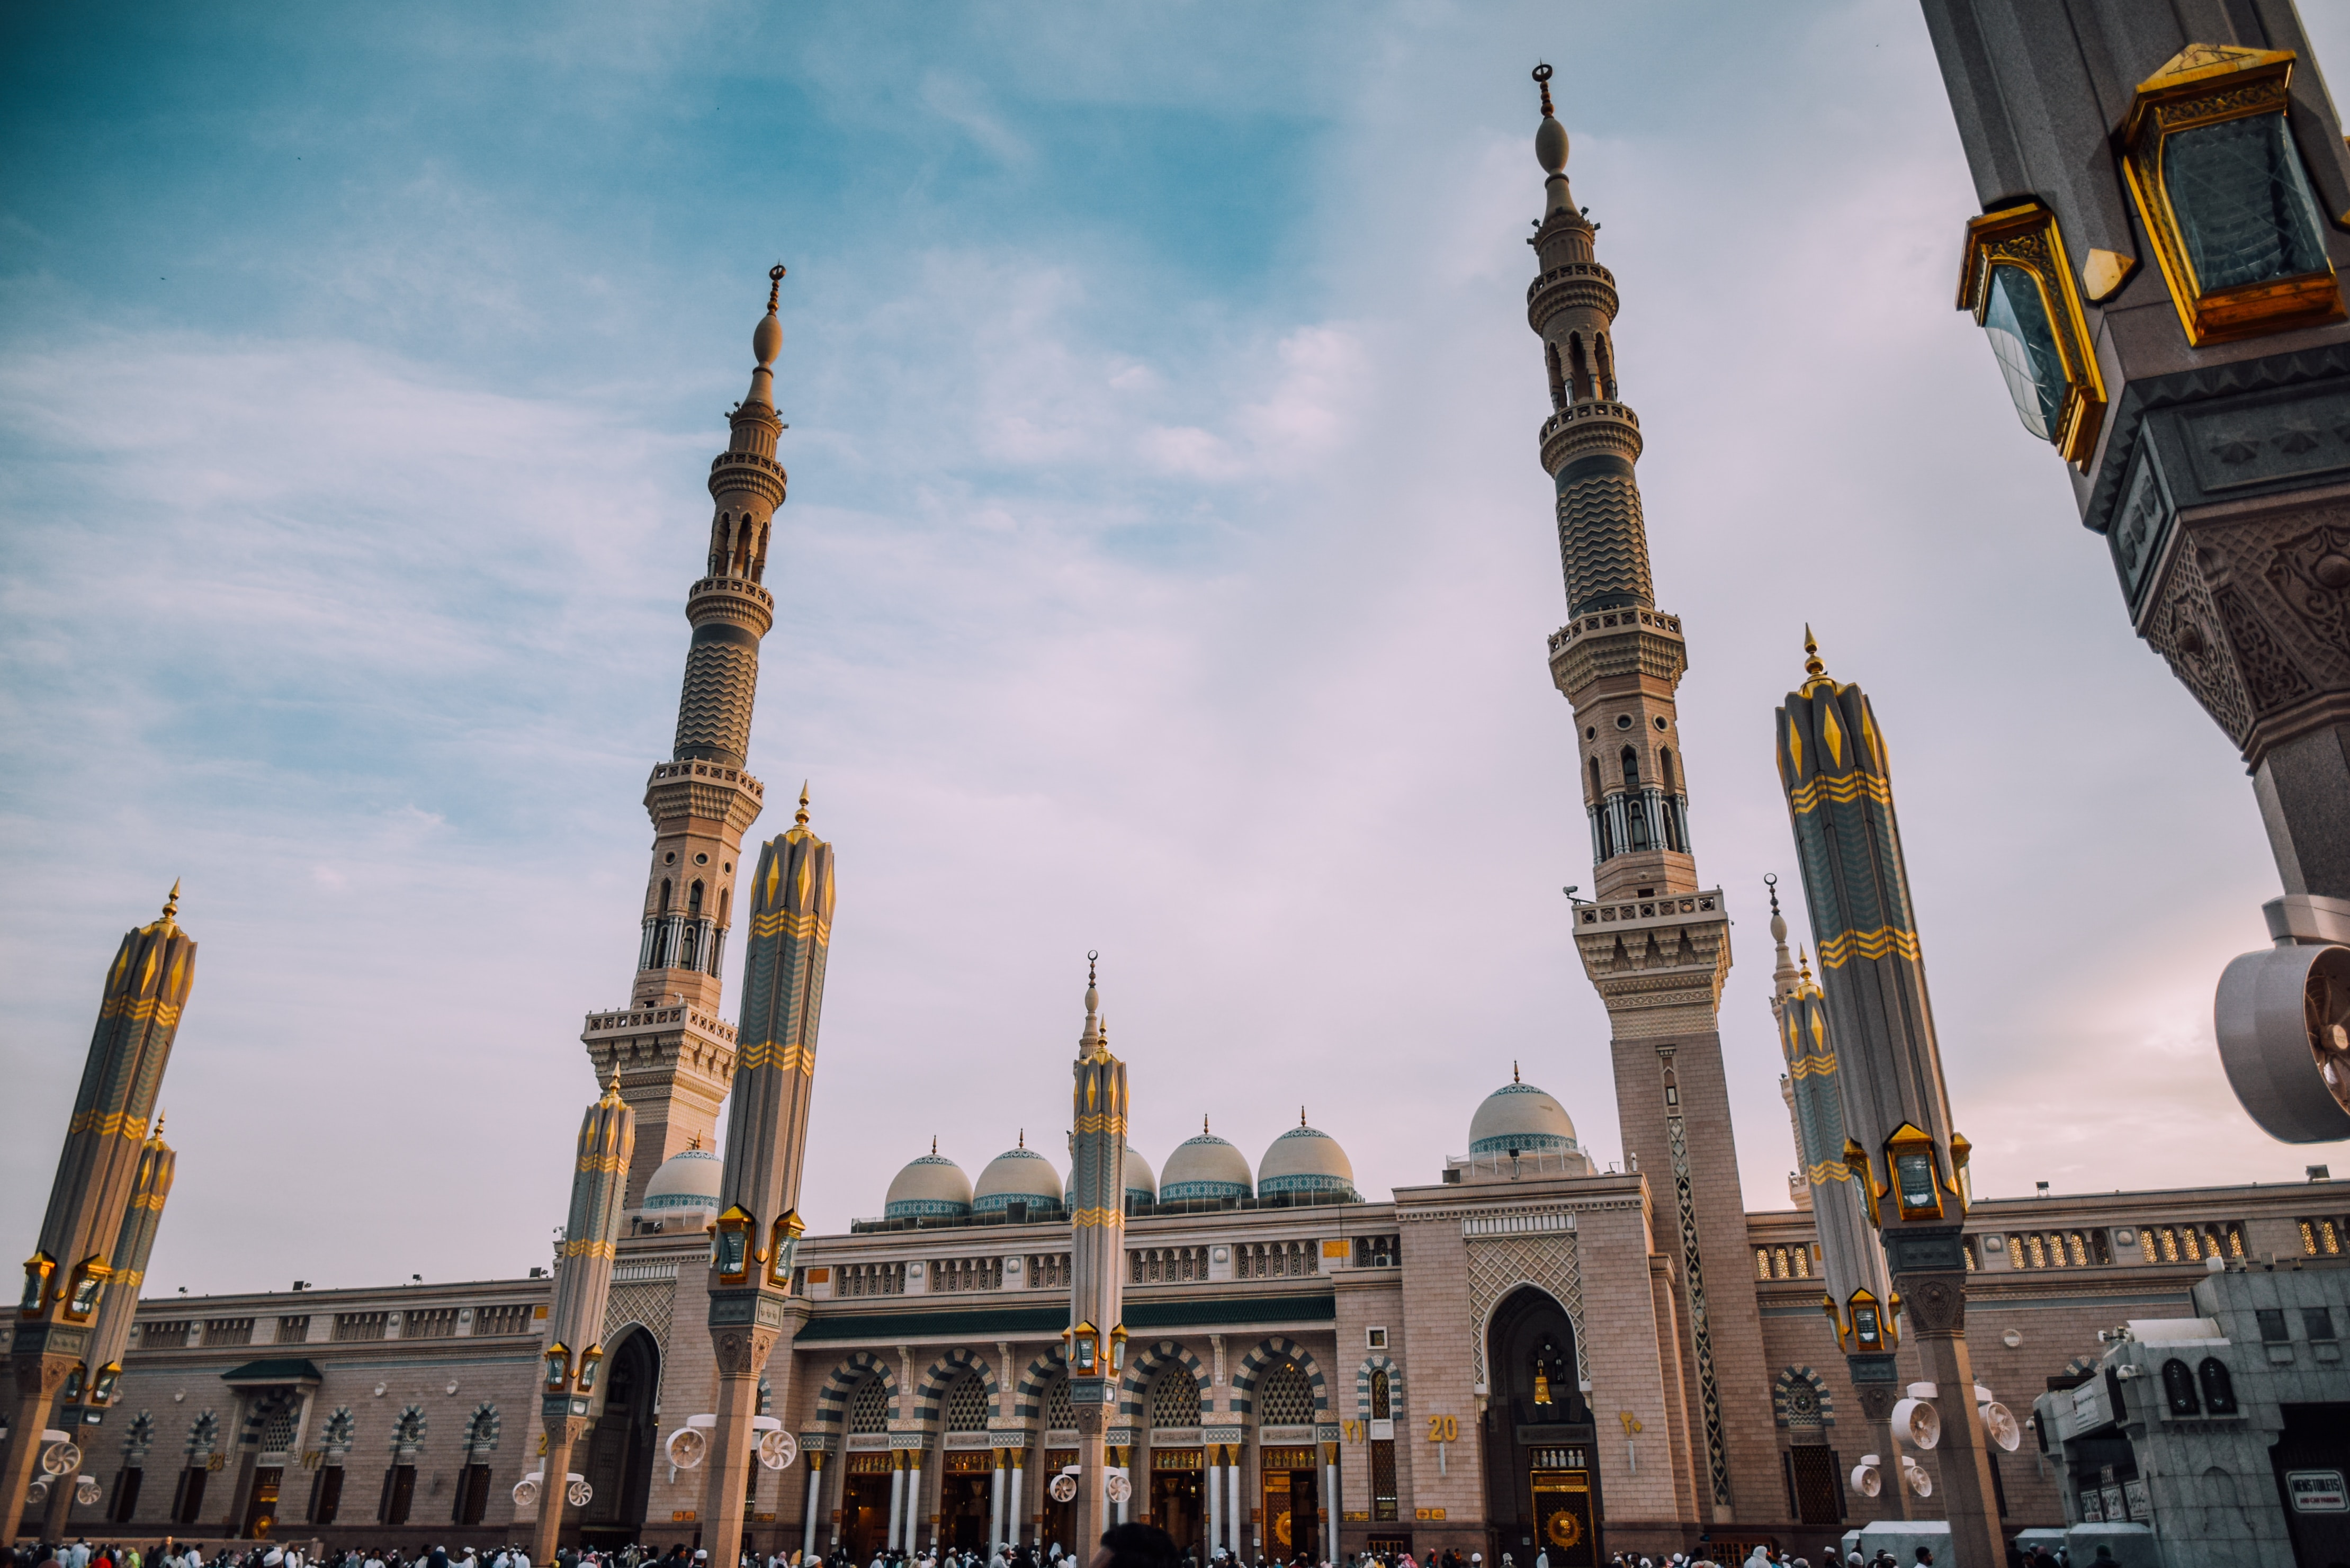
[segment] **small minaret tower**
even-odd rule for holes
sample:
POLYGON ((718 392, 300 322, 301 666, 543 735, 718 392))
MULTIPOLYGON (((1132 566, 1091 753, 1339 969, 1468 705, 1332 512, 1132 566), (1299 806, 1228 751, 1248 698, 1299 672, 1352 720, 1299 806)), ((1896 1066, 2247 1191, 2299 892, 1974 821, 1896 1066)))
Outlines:
POLYGON ((1587 974, 1608 1011, 1623 1148, 1654 1186, 1659 1245, 1674 1254, 1679 1320, 1695 1400, 1689 1421, 1700 1466, 1694 1503, 1705 1520, 1775 1519, 1783 1509, 1778 1457, 1748 1419, 1725 1419, 1723 1399, 1750 1400, 1768 1386, 1729 1109, 1717 1012, 1731 958, 1729 921, 1719 888, 1701 888, 1690 846, 1674 692, 1687 663, 1679 618, 1656 609, 1636 466, 1643 447, 1638 418, 1620 399, 1613 330, 1618 300, 1614 276, 1595 260, 1595 226, 1574 202, 1565 172, 1569 138, 1554 113, 1547 65, 1535 68, 1543 111, 1534 148, 1546 177, 1544 213, 1531 238, 1539 270, 1528 291, 1528 323, 1542 339, 1553 412, 1541 429, 1541 462, 1552 477, 1569 620, 1548 639, 1551 678, 1573 706, 1578 735, 1576 765, 1592 838, 1595 900, 1574 906, 1575 939, 1587 974))
POLYGON ((143 1172, 152 1177, 155 1161, 147 1145, 149 1121, 192 983, 197 944, 175 921, 179 889, 176 882, 159 919, 125 935, 105 980, 99 1013, 69 1120, 38 1241, 26 1264, 10 1352, 16 1397, 9 1428, 14 1436, 0 1469, 0 1543, 16 1541, 53 1402, 81 1400, 107 1299, 121 1290, 135 1297, 143 1261, 127 1266, 121 1251, 125 1217, 143 1172), (127 1285, 118 1282, 118 1272, 133 1276, 127 1285))
POLYGON ((1068 1350, 1069 1388, 1078 1435, 1078 1543, 1088 1552, 1116 1518, 1110 1496, 1105 1442, 1108 1415, 1113 1411, 1127 1333, 1121 1317, 1125 1275, 1123 1168, 1128 1113, 1126 1065, 1107 1050, 1094 967, 1097 954, 1089 953, 1087 1017, 1073 1070, 1071 1304, 1068 1350))
MULTIPOLYGON (((1775 884, 1772 887, 1770 928, 1777 950, 1772 1008, 1787 1071, 1783 1077, 1794 1116, 1797 1160, 1821 1247, 1822 1309, 1834 1324, 1869 1432, 1869 1446, 1890 1468, 1899 1449, 1890 1441, 1888 1419, 1898 1391, 1895 1358, 1898 1337, 1884 1254, 1872 1233, 1859 1184, 1845 1162, 1846 1131, 1835 1045, 1825 996, 1807 966, 1789 955, 1786 921, 1777 904, 1775 884)), ((1875 1510, 1891 1517, 1904 1517, 1907 1490, 1894 1476, 1875 1510)))
MULTIPOLYGON (((1937 1468, 1957 1561, 1994 1562, 2002 1550, 1987 1437, 1975 1407, 1975 1382, 1965 1332, 1967 1279, 1961 1235, 1970 1196, 1968 1141, 1954 1129, 1908 888, 1883 735, 1865 692, 1829 677, 1806 628, 1804 681, 1774 713, 1776 758, 1789 809, 1824 984, 1823 1040, 1833 1039, 1845 1141, 1842 1159, 1866 1220, 1878 1231, 1893 1305, 1937 1394, 1942 1435, 1937 1468)), ((1849 1306, 1837 1321, 1856 1385, 1873 1423, 1894 1393, 1889 1354, 1874 1371, 1854 1351, 1859 1308, 1849 1306)))
POLYGON ((684 611, 692 629, 671 759, 653 766, 643 800, 655 830, 629 1006, 588 1015, 582 1036, 600 1084, 619 1072, 622 1094, 635 1113, 637 1138, 624 1200, 635 1208, 654 1170, 697 1138, 709 1147, 734 1070, 735 1032, 720 1018, 724 960, 740 843, 763 807, 764 785, 745 771, 761 641, 774 621, 774 597, 762 584, 775 513, 785 500, 786 476, 775 455, 782 425, 775 405, 772 367, 784 340, 777 312, 784 266, 772 268, 769 309, 754 332, 754 366, 748 393, 732 412, 729 446, 713 460, 708 483, 714 511, 702 576, 689 588, 684 611))

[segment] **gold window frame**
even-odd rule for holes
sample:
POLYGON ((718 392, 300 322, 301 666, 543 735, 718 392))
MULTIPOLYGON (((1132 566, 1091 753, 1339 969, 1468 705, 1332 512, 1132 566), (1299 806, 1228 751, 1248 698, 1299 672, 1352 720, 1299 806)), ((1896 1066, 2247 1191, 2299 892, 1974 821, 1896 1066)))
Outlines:
POLYGON ((1946 1217, 1941 1189, 1947 1185, 1940 1153, 1930 1135, 1907 1121, 1887 1137, 1884 1148, 1890 1195, 1903 1220, 1940 1220, 1946 1217), (1904 1160, 1921 1158, 1927 1162, 1928 1177, 1926 1189, 1932 1199, 1931 1206, 1911 1204, 1901 1179, 1900 1166, 1904 1160))
POLYGON ((2235 119, 2274 114, 2286 122, 2288 144, 2300 156, 2291 138, 2289 88, 2296 55, 2292 51, 2263 51, 2193 44, 2139 85, 2123 131, 2125 176, 2191 347, 2260 336, 2345 317, 2338 277, 2329 258, 2320 271, 2206 291, 2196 278, 2162 174, 2165 145, 2171 135, 2235 119))
POLYGON ((1994 267, 2009 266, 2026 274, 2036 284, 2065 375, 2065 390, 2051 441, 2066 462, 2085 467, 2092 456, 2108 400, 2095 356, 2077 286, 2054 213, 2036 199, 1976 217, 1967 223, 1957 307, 1972 314, 1979 327, 1985 325, 1991 299, 1991 278, 1994 267))

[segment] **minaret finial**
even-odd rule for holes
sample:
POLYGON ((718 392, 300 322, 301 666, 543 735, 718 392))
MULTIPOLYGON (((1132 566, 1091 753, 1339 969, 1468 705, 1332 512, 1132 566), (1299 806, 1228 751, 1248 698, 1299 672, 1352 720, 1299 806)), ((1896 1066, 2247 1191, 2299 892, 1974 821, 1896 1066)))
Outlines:
POLYGON ((1016 1147, 1024 1150, 1024 1127, 1019 1130, 1019 1135, 1016 1147))
POLYGON ((778 309, 780 284, 786 275, 788 269, 779 262, 771 268, 768 275, 771 280, 770 296, 768 303, 768 315, 775 315, 778 309))
POLYGON ((1810 678, 1817 678, 1825 674, 1825 663, 1819 659, 1816 640, 1807 622, 1804 628, 1805 674, 1810 678))
POLYGON ((600 1103, 608 1106, 621 1103, 620 1089, 620 1071, 616 1059, 610 1078, 600 1103))
POLYGON ((1777 878, 1774 873, 1766 873, 1763 879, 1769 891, 1770 907, 1774 917, 1779 913, 1779 905, 1776 894, 1777 878))
POLYGON ((809 820, 808 806, 810 798, 808 783, 805 780, 798 799, 798 807, 795 816, 795 825, 805 829, 809 820))
POLYGON ((938 1137, 934 1134, 933 1136, 931 1153, 932 1157, 936 1157, 938 1153, 938 1137))
POLYGON ((161 918, 167 922, 172 921, 176 914, 176 909, 181 888, 181 880, 176 877, 161 912, 161 918))
MULTIPOLYGON (((1549 176, 1563 176, 1570 146, 1565 129, 1555 118, 1548 83, 1553 73, 1550 66, 1544 62, 1534 68, 1533 77, 1540 88, 1542 117, 1535 139, 1537 161, 1549 176)), ((1552 204, 1555 208, 1565 202, 1564 184, 1554 190, 1552 204)))
POLYGON ((1305 1106, 1301 1104, 1299 1126, 1302 1129, 1307 1126, 1307 1122, 1305 1106))
POLYGON ((778 317, 780 283, 786 273, 785 267, 780 263, 770 270, 771 286, 767 312, 754 328, 753 346, 756 361, 750 400, 772 405, 772 382, 763 378, 762 372, 770 372, 783 343, 783 332, 778 317))
POLYGON ((166 1112, 159 1106, 154 1126, 150 1137, 161 1140, 164 1130, 166 1112))
POLYGON ((1513 1085, 1522 1084, 1520 1064, 1517 1060, 1513 1059, 1513 1085))
POLYGON ((1210 1136, 1210 1123, 1208 1115, 1203 1114, 1202 1120, 1202 1137, 1210 1136))

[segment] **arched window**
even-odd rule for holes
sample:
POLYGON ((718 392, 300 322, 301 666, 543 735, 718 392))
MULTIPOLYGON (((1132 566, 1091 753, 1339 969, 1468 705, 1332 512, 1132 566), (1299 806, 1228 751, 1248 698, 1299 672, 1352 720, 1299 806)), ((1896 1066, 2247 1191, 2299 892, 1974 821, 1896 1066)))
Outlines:
POLYGON ((1560 357, 1555 343, 1545 343, 1545 360, 1548 386, 1555 410, 1564 410, 1565 400, 1560 357))
POLYGON ((1600 396, 1614 401, 1617 395, 1617 379, 1612 358, 1612 349, 1606 334, 1601 334, 1595 337, 1595 345, 1600 396))
POLYGON ((1391 1407, 1388 1374, 1384 1370, 1375 1370, 1371 1378, 1371 1419, 1391 1419, 1391 1407))
POLYGON ((1639 783, 1638 760, 1635 748, 1627 746, 1622 750, 1621 763, 1625 784, 1627 789, 1638 789, 1639 783))
POLYGON ((1676 793, 1675 775, 1672 755, 1669 749, 1659 748, 1659 774, 1662 786, 1668 794, 1676 793))
POLYGON ((1667 1069, 1664 1074, 1664 1096, 1667 1106, 1678 1110, 1679 1104, 1678 1091, 1677 1075, 1673 1069, 1667 1069))
POLYGON ((1576 402, 1587 400, 1592 397, 1592 377, 1583 341, 1578 333, 1569 337, 1569 367, 1571 371, 1573 397, 1576 402))
POLYGON ((660 885, 660 902, 659 906, 660 912, 666 913, 670 911, 673 903, 673 892, 672 884, 670 879, 664 878, 660 885))
POLYGON ((1595 805, 1600 800, 1604 793, 1604 788, 1599 763, 1596 756, 1589 759, 1589 765, 1592 796, 1595 805))
POLYGON ((1161 1373, 1153 1388, 1150 1404, 1151 1424, 1157 1428, 1192 1428, 1201 1425, 1201 1403, 1196 1381, 1192 1374, 1180 1363, 1161 1373))
POLYGON ((1639 793, 1639 774, 1638 755, 1635 750, 1627 746, 1622 751, 1621 761, 1627 794, 1626 802, 1628 833, 1628 848, 1636 852, 1652 847, 1652 826, 1647 800, 1639 793))
POLYGON ((731 888, 722 888, 719 897, 718 919, 721 925, 728 924, 731 919, 731 888))
POLYGON ((2168 1413, 2175 1417, 2189 1417, 2199 1415, 2201 1410, 2193 1374, 2182 1360, 2172 1358, 2162 1368, 2162 1380, 2168 1413))
POLYGON ((847 1429, 852 1435, 865 1435, 886 1431, 889 1414, 888 1390, 879 1377, 871 1377, 859 1384, 849 1400, 847 1429))
POLYGON ((2204 1402, 2211 1416, 2232 1416, 2239 1412, 2232 1388, 2231 1377, 2225 1365, 2215 1357, 2207 1357, 2200 1364, 2199 1373, 2204 1402))
POLYGON ((704 884, 699 879, 691 884, 688 899, 688 913, 698 917, 702 909, 704 896, 704 884))
POLYGON ((752 564, 750 575, 754 582, 762 579, 773 525, 769 523, 761 524, 757 532, 756 545, 752 564))

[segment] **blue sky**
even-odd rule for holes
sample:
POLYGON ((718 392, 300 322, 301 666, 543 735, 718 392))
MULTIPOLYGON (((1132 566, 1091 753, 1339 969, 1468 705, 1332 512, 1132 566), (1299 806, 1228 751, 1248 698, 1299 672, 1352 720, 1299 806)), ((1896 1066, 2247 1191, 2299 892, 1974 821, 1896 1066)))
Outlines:
MULTIPOLYGON (((1138 1147, 1157 1165, 1204 1113, 1254 1159, 1305 1104, 1374 1191, 1430 1179, 1513 1059, 1564 1101, 1603 1162, 1618 1154, 1603 1015, 1573 961, 1560 886, 1590 880, 1567 708, 1549 688, 1543 639, 1565 616, 1536 431, 1547 407, 1523 300, 1541 192, 1529 65, 1554 61, 1575 185, 1622 288, 1621 377, 1649 442, 1641 469, 1661 602, 1690 628, 1683 724, 1699 862, 1740 918, 1723 1016, 1749 1203, 1781 1207, 1792 1155, 1769 1026, 1762 874, 1795 878, 1767 729, 1809 623, 1887 725, 1948 1073, 1983 1191, 2298 1178, 2306 1152, 2270 1143, 2235 1109, 2210 1051, 2210 990, 2276 888, 2247 785, 2225 740, 2127 631, 2100 544, 2077 528, 2061 465, 2019 430, 1980 333, 1949 304, 1970 188, 1919 19, 1909 6, 1468 5, 162 7, 10 13, 0 62, 0 968, 12 1137, 0 1150, 0 1220, 34 1229, 111 948, 179 877, 203 961, 164 1095, 182 1162, 151 1290, 506 1274, 544 1260, 588 1080, 577 1021, 626 996, 641 874, 643 772, 668 748, 712 455, 744 384, 767 265, 788 262, 779 381, 790 472, 751 763, 779 799, 806 776, 842 876, 807 1185, 818 1229, 878 1211, 888 1176, 932 1136, 972 1173, 1020 1133, 1055 1154, 1088 947, 1137 1091, 1138 1147)), ((2350 49, 2350 25, 2314 14, 2321 61, 2350 49)))

